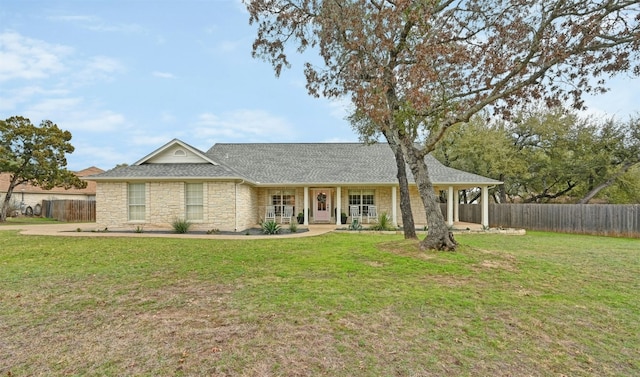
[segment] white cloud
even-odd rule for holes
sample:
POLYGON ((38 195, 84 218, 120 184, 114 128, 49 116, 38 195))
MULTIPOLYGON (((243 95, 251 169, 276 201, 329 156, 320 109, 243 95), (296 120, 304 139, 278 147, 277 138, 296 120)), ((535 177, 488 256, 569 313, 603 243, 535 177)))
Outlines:
POLYGON ((107 170, 112 168, 119 164, 126 163, 131 164, 140 158, 139 151, 135 150, 123 149, 127 152, 123 153, 121 148, 115 148, 111 146, 98 145, 93 141, 84 140, 79 142, 73 139, 71 142, 74 146, 75 150, 72 154, 68 156, 68 169, 75 170, 80 170, 92 166, 96 166, 102 169, 107 170))
POLYGON ((169 79, 174 79, 177 77, 171 73, 158 71, 155 71, 151 74, 155 77, 169 79))
POLYGON ((222 52, 229 53, 227 52, 232 52, 238 49, 239 45, 244 47, 245 45, 244 41, 235 41, 225 40, 218 44, 219 51, 222 52))
POLYGON ((65 89, 46 89, 40 86, 35 85, 31 86, 27 86, 9 89, 0 92, 0 111, 5 112, 10 112, 15 109, 18 105, 30 102, 34 97, 41 96, 52 96, 67 95, 68 91, 65 89))
POLYGON ((134 23, 125 23, 111 24, 102 20, 100 17, 89 15, 54 15, 48 17, 49 20, 75 24, 79 27, 92 31, 103 32, 135 33, 144 33, 146 32, 144 28, 138 24, 134 23))
POLYGON ((65 58, 73 53, 73 49, 66 46, 51 44, 38 40, 29 38, 14 32, 5 32, 0 34, 0 81, 5 81, 13 79, 24 79, 29 80, 46 78, 65 70, 64 58, 65 58))
POLYGON ((82 97, 67 97, 65 98, 46 98, 35 103, 25 109, 24 114, 34 123, 38 123, 42 120, 47 119, 57 124, 60 128, 71 131, 96 132, 109 132, 128 127, 124 115, 108 110, 102 109, 98 106, 87 103, 82 97))
POLYGON ((121 131, 127 128, 125 117, 121 114, 109 110, 89 111, 84 111, 80 110, 70 114, 70 118, 65 125, 71 130, 77 130, 97 132, 104 132, 121 131))
POLYGON ((330 109, 330 115, 336 119, 343 120, 353 112, 354 107, 350 99, 346 97, 342 97, 338 99, 333 99, 329 100, 328 105, 330 109))
POLYGON ((296 130, 292 126, 286 119, 275 116, 263 110, 239 109, 234 111, 229 112, 218 115, 210 113, 205 113, 200 115, 196 124, 195 134, 197 139, 207 139, 213 142, 234 141, 248 142, 265 141, 286 141, 295 139, 296 130))
POLYGON ((167 112, 168 111, 163 111, 160 115, 160 121, 163 123, 175 123, 177 119, 177 117, 171 113, 167 112))
MULTIPOLYGON (((28 80, 32 81, 52 79, 56 81, 57 86, 67 88, 73 86, 84 85, 98 81, 110 81, 114 75, 125 70, 124 65, 116 59, 104 56, 95 56, 87 58, 75 56, 73 48, 67 46, 50 44, 43 41, 26 37, 14 32, 0 33, 0 82, 12 80, 28 80)), ((51 88, 46 88, 46 91, 51 91, 51 88)))
POLYGON ((613 117, 617 119, 624 120, 640 112, 640 105, 638 104, 637 89, 640 85, 640 78, 624 74, 619 76, 609 79, 605 85, 610 89, 607 93, 598 95, 585 95, 585 103, 587 107, 586 114, 600 119, 609 119, 613 117))
POLYGON ((66 85, 73 86, 86 85, 101 81, 111 81, 116 74, 126 71, 124 65, 117 60, 109 57, 101 56, 95 56, 76 63, 81 66, 73 75, 69 75, 65 78, 68 83, 66 85))
POLYGON ((136 130, 127 135, 127 145, 138 147, 144 147, 144 150, 137 149, 137 160, 149 153, 178 136, 174 132, 170 133, 150 132, 146 132, 143 130, 136 130))
POLYGON ((109 24, 102 22, 86 26, 89 30, 101 32, 114 32, 132 34, 146 34, 146 29, 139 25, 134 23, 126 24, 109 24))
POLYGON ((39 101, 28 107, 26 110, 30 117, 37 119, 50 119, 55 122, 51 117, 55 115, 69 113, 79 108, 82 101, 81 98, 66 97, 68 98, 46 98, 39 101))
POLYGON ((55 16, 49 16, 48 19, 53 21, 72 22, 94 22, 98 19, 96 17, 87 15, 57 15, 55 16))

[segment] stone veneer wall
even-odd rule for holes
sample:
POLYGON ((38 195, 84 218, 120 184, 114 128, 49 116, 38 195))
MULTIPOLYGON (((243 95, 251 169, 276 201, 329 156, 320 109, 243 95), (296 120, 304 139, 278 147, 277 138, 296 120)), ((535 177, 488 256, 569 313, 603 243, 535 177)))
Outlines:
POLYGON ((128 212, 127 203, 127 184, 122 182, 98 182, 96 189, 96 225, 98 229, 102 229, 110 227, 121 227, 126 225, 128 212))
POLYGON ((148 225, 154 227, 170 227, 172 222, 176 220, 185 218, 184 182, 148 182, 146 185, 146 211, 145 218, 148 225))
POLYGON ((258 191, 256 188, 243 184, 237 184, 236 191, 236 207, 235 211, 236 215, 236 231, 241 231, 256 226, 259 220, 258 207, 258 191))
MULTIPOLYGON (((426 214, 423 203, 421 199, 418 191, 416 186, 410 186, 409 192, 410 190, 411 208, 416 228, 420 228, 426 224, 426 214)), ((399 221, 401 221, 401 214, 402 213, 398 212, 399 221)), ((398 192, 398 206, 400 201, 399 195, 399 189, 398 192)))
MULTIPOLYGON (((98 230, 106 227, 117 228, 134 228, 138 225, 171 228, 171 222, 175 219, 185 217, 184 182, 151 182, 146 184, 146 222, 128 222, 127 182, 112 183, 108 182, 99 182, 97 186, 96 199, 97 203, 96 214, 96 223, 98 230)), ((258 189, 249 185, 230 182, 203 182, 203 199, 204 213, 202 221, 193 222, 192 230, 202 230, 241 231, 255 226, 264 215, 264 207, 268 201, 269 188, 258 189)), ((359 187, 341 187, 341 210, 348 214, 348 189, 375 189, 375 196, 379 217, 384 211, 391 217, 391 187, 380 187, 363 186, 359 187)), ((412 209, 416 225, 420 226, 426 223, 426 215, 416 187, 412 186, 410 192, 412 209)), ((304 188, 295 188, 296 202, 294 217, 303 210, 304 188)), ((400 192, 397 188, 397 219, 400 226, 402 222, 400 207, 400 192)), ((333 201, 332 206, 337 208, 335 188, 331 188, 333 201)), ((312 191, 310 187, 310 210, 313 205, 312 191)), ((335 217, 331 220, 335 224, 335 217)))
MULTIPOLYGON (((176 219, 184 219, 186 215, 185 196, 185 182, 147 182, 145 203, 146 207, 145 221, 128 221, 128 213, 127 182, 112 183, 108 182, 99 182, 97 186, 96 198, 97 202, 96 215, 96 225, 98 229, 109 228, 134 228, 139 225, 171 229, 171 222, 176 219)), ((192 221, 192 230, 208 230, 217 229, 223 231, 242 231, 255 225, 257 218, 257 191, 252 187, 231 182, 203 182, 203 221, 192 221)))

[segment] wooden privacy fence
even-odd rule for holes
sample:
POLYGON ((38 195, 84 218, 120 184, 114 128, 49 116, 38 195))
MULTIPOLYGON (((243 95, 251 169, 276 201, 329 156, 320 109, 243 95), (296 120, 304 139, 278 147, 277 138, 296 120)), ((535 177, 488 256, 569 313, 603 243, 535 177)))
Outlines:
MULTIPOLYGON (((489 204, 489 227, 519 228, 535 230, 570 233, 630 237, 640 238, 640 205, 560 204, 489 204)), ((481 223, 481 206, 474 204, 461 204, 459 214, 460 221, 481 223)))
POLYGON ((56 220, 66 222, 95 222, 96 216, 96 202, 88 200, 43 200, 42 205, 42 212, 44 217, 56 219, 56 220))

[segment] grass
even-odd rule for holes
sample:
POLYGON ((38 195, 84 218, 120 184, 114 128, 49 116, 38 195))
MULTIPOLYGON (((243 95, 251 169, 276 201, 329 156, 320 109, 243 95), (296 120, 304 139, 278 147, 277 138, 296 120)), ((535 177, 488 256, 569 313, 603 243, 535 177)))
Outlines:
POLYGON ((3 225, 21 225, 48 224, 57 223, 58 221, 54 219, 42 217, 37 217, 22 216, 18 217, 7 217, 6 222, 0 222, 0 230, 3 225))
POLYGON ((0 375, 145 376, 479 376, 627 376, 640 374, 640 240, 538 233, 522 236, 460 235, 458 253, 422 252, 399 236, 368 234, 330 234, 311 238, 260 240, 225 240, 19 236, 15 231, 0 231, 0 351, 0 375))

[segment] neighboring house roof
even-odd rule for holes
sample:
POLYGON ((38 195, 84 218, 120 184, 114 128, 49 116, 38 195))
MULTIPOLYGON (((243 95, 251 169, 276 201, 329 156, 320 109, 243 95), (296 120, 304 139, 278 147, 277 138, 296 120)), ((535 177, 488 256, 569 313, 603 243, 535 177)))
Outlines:
MULTIPOLYGON (((205 153, 175 139, 130 166, 119 167, 86 179, 101 181, 113 181, 145 179, 169 180, 174 179, 240 179, 256 185, 272 186, 277 185, 336 185, 340 184, 365 185, 397 184, 397 171, 395 159, 391 149, 386 142, 368 145, 360 143, 224 143, 216 144, 205 153), (177 156, 178 149, 187 153, 177 156)), ((432 182, 437 185, 493 185, 501 183, 492 179, 446 167, 429 154, 426 159, 432 182)), ((413 182, 413 178, 407 168, 409 182, 413 182)))
MULTIPOLYGON (((67 189, 63 187, 55 187, 49 190, 46 190, 42 188, 28 184, 22 184, 15 188, 14 193, 18 192, 22 192, 32 194, 65 194, 88 195, 95 195, 96 191, 96 182, 88 181, 86 188, 82 189, 73 188, 67 189)), ((85 177, 94 175, 104 173, 104 170, 93 166, 82 170, 74 172, 77 177, 85 177)), ((10 173, 0 173, 0 192, 7 192, 10 181, 10 173)))

